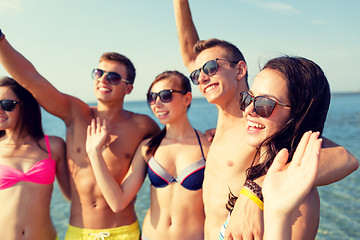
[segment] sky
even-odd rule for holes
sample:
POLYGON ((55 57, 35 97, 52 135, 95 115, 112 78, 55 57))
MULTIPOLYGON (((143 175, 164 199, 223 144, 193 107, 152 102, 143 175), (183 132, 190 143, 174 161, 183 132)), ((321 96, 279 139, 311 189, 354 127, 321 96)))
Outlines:
MULTIPOLYGON (((101 1, 89 0, 0 0, 0 27, 13 47, 29 59, 40 73, 62 92, 75 96, 87 102, 95 102, 91 70, 97 66, 98 60, 102 53, 110 51, 118 52, 130 58, 134 64, 137 72, 133 91, 124 101, 144 100, 148 88, 155 76, 165 70, 178 70, 189 76, 188 70, 183 65, 178 44, 172 0, 105 0, 101 1)), ((217 38, 227 40, 235 45, 242 51, 248 64, 250 85, 262 65, 271 58, 284 55, 301 56, 315 61, 324 71, 329 81, 332 92, 360 92, 359 60, 360 52, 360 0, 304 0, 300 1, 230 0, 225 1, 213 0, 189 0, 192 14, 200 39, 217 38)), ((193 86, 194 97, 202 97, 201 93, 193 86)), ((0 76, 9 75, 0 65, 0 76)))

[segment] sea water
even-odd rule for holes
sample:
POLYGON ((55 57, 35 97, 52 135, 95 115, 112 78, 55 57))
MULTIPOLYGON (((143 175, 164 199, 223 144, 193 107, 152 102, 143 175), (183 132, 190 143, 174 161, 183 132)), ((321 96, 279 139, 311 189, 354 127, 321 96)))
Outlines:
MULTIPOLYGON (((360 174, 358 170, 352 174, 339 182, 326 186, 318 187, 321 200, 320 219, 320 224, 317 236, 317 239, 325 240, 332 239, 360 239, 360 190, 359 192, 360 174)), ((360 160, 360 94, 333 94, 329 111, 324 131, 324 136, 343 146, 360 160)), ((205 99, 194 99, 188 114, 191 123, 193 127, 201 131, 216 127, 217 115, 217 110, 215 106, 207 103, 205 99)), ((58 232, 60 239, 63 239, 69 222, 69 217, 70 205, 62 196, 62 195, 56 183, 54 189, 51 206, 51 215, 55 226, 58 232)), ((149 205, 150 184, 147 177, 137 197, 136 204, 136 210, 139 220, 141 226, 149 205)), ((64 123, 60 120, 43 111, 43 123, 46 134, 59 136, 65 139, 65 128, 64 123)), ((124 108, 130 111, 146 114, 150 116, 159 124, 159 122, 151 112, 145 101, 138 101, 124 103, 124 108)))

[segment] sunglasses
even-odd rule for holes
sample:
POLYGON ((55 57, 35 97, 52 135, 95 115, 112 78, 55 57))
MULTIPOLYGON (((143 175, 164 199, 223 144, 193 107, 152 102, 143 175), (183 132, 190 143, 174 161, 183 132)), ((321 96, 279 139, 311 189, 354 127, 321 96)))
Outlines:
POLYGON ((190 78, 194 85, 199 85, 199 78, 201 70, 208 76, 212 76, 216 74, 218 70, 218 66, 219 67, 217 63, 218 60, 226 61, 232 63, 238 63, 237 61, 233 61, 224 59, 216 58, 216 59, 208 61, 200 68, 196 70, 195 70, 190 74, 190 78))
POLYGON ((14 100, 0 100, 0 104, 1 108, 5 111, 10 112, 14 110, 16 106, 16 104, 18 104, 20 103, 14 100))
POLYGON ((240 94, 240 98, 239 105, 241 110, 243 111, 253 102, 254 109, 255 113, 261 117, 266 118, 268 118, 272 113, 276 105, 278 105, 286 107, 290 107, 291 106, 276 101, 267 97, 263 96, 258 96, 254 97, 252 96, 247 92, 243 92, 240 94))
POLYGON ((175 90, 169 89, 167 90, 163 90, 157 93, 151 92, 147 93, 147 100, 150 105, 152 105, 156 103, 156 100, 159 95, 160 101, 164 103, 168 103, 172 101, 172 94, 174 93, 178 93, 185 94, 188 92, 175 90))
POLYGON ((103 70, 96 68, 97 69, 93 69, 92 74, 92 79, 98 81, 106 72, 106 79, 109 83, 113 85, 117 85, 121 83, 121 81, 122 81, 128 84, 131 82, 125 79, 122 79, 122 76, 119 74, 115 72, 107 72, 103 70))

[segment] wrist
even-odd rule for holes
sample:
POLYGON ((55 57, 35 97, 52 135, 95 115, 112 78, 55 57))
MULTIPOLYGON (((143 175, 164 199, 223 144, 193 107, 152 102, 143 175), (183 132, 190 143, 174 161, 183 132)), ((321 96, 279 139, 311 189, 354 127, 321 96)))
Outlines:
POLYGON ((95 147, 96 148, 90 148, 86 150, 87 153, 89 157, 95 157, 100 155, 101 154, 101 150, 99 148, 95 147))
POLYGON ((244 185, 244 187, 251 191, 254 195, 258 196, 256 197, 259 198, 262 202, 263 200, 262 189, 257 183, 252 180, 247 179, 244 185))
POLYGON ((249 188, 245 187, 243 187, 240 192, 240 194, 242 194, 246 196, 248 198, 254 203, 262 210, 264 209, 263 202, 263 201, 258 198, 259 197, 255 195, 249 188))
POLYGON ((264 240, 273 239, 291 239, 291 218, 277 215, 276 213, 274 214, 266 209, 264 212, 264 240))

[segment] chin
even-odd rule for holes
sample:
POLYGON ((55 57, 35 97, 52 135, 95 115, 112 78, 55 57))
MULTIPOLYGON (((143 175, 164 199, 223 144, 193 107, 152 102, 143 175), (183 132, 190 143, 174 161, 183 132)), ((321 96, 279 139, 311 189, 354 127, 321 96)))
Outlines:
POLYGON ((205 96, 206 100, 210 103, 212 104, 216 104, 217 102, 217 97, 211 96, 205 96))
POLYGON ((253 136, 247 136, 246 141, 249 146, 256 148, 258 148, 260 145, 265 139, 261 138, 258 136, 259 137, 253 136))

